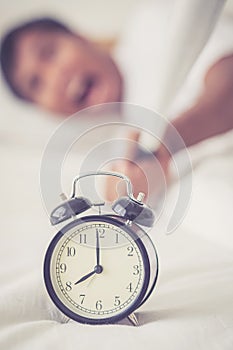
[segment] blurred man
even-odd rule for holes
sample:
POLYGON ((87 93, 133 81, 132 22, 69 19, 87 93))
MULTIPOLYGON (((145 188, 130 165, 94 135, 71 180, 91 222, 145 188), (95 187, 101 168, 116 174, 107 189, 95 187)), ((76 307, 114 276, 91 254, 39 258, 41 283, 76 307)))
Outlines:
MULTIPOLYGON (((74 33, 62 24, 54 20, 45 18, 26 23, 14 29, 6 35, 2 42, 1 53, 1 65, 6 80, 14 94, 21 98, 63 115, 69 115, 82 109, 99 103, 121 101, 123 94, 123 79, 116 64, 108 53, 100 47, 86 39, 74 33)), ((184 144, 188 147, 215 135, 225 132, 233 127, 233 55, 228 55, 217 62, 206 72, 205 87, 196 103, 181 115, 174 119, 172 123, 184 140, 184 144)), ((115 163, 114 170, 123 172, 130 177, 134 185, 135 192, 143 188, 146 193, 146 180, 141 170, 133 162, 126 161, 122 163, 115 163)), ((167 177, 168 171, 168 165, 172 155, 179 151, 170 136, 170 131, 166 130, 164 137, 172 150, 171 156, 162 144, 156 151, 156 156, 160 162, 167 177)), ((108 187, 108 194, 110 199, 116 195, 111 182, 108 187)), ((150 161, 142 160, 141 169, 150 168, 150 161)), ((137 141, 138 135, 134 134, 129 137, 137 141)))
POLYGON ((7 82, 14 94, 23 99, 34 103, 54 112, 64 115, 70 115, 84 108, 97 104, 107 102, 120 101, 122 94, 122 79, 118 69, 111 57, 103 48, 81 36, 74 33, 64 25, 52 19, 47 18, 43 18, 29 22, 18 27, 9 32, 2 41, 1 56, 1 60, 2 70, 7 82))

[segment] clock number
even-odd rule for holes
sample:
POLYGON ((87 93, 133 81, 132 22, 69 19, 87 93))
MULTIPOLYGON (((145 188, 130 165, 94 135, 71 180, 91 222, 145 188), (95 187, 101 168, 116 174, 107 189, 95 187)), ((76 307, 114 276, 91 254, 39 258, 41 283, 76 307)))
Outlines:
POLYGON ((125 288, 130 292, 132 292, 133 288, 132 290, 132 282, 125 288))
POLYGON ((116 242, 114 243, 118 244, 119 242, 119 235, 120 234, 116 233, 116 242))
POLYGON ((96 231, 97 235, 98 233, 100 238, 105 238, 105 229, 99 228, 97 228, 96 231))
POLYGON ((79 234, 79 244, 86 244, 87 242, 87 235, 85 234, 79 234))
POLYGON ((65 273, 67 269, 67 267, 65 263, 61 263, 60 266, 60 271, 61 273, 65 273))
POLYGON ((68 256, 72 257, 75 256, 76 252, 76 251, 75 247, 67 247, 67 256, 70 257, 68 256))
POLYGON ((133 252, 134 248, 132 246, 128 246, 127 248, 128 254, 128 256, 131 256, 129 257, 133 256, 133 252))
POLYGON ((121 296, 115 296, 115 299, 114 306, 119 306, 121 304, 120 297, 121 296))
POLYGON ((68 292, 72 290, 72 285, 70 284, 73 284, 69 281, 65 283, 67 284, 66 285, 65 290, 68 292))
POLYGON ((134 265, 133 268, 134 270, 133 275, 138 275, 140 271, 139 269, 139 265, 134 265))
POLYGON ((81 304, 83 304, 85 298, 85 294, 80 294, 79 296, 81 299, 81 304))
POLYGON ((98 300, 96 303, 96 308, 97 310, 101 310, 103 306, 102 304, 102 300, 98 300))

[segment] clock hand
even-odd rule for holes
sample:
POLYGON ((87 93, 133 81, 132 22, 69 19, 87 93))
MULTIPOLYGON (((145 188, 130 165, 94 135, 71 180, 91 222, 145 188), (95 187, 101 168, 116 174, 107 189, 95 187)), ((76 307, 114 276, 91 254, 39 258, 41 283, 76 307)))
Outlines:
POLYGON ((100 266, 100 252, 99 237, 99 233, 97 228, 96 230, 96 262, 97 266, 100 266))
POLYGON ((92 271, 84 276, 80 279, 74 283, 75 285, 84 281, 90 277, 94 274, 96 274, 94 273, 98 274, 102 273, 103 269, 104 268, 100 265, 96 265, 93 271, 92 271))
POLYGON ((87 274, 77 281, 76 280, 75 285, 84 281, 90 277, 97 272, 95 271, 97 270, 93 270, 93 271, 87 274))
POLYGON ((88 283, 87 283, 86 287, 89 287, 94 280, 95 280, 96 276, 96 274, 94 275, 90 278, 88 283))
POLYGON ((84 281, 90 277, 94 274, 96 273, 98 274, 102 273, 103 269, 103 268, 100 264, 100 252, 99 237, 99 233, 97 228, 96 233, 96 265, 93 271, 84 276, 79 280, 75 282, 75 285, 84 281))

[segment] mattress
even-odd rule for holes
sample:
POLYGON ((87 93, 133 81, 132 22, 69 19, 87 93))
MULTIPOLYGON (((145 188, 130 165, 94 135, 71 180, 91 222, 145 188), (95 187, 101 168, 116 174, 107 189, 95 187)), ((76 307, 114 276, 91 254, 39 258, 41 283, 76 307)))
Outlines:
MULTIPOLYGON (((0 349, 5 350, 69 349, 91 349, 92 347, 104 349, 134 349, 185 350, 190 349, 233 350, 233 238, 232 234, 233 220, 232 210, 233 206, 233 132, 191 149, 191 155, 193 162, 193 189, 192 200, 186 216, 180 226, 170 235, 165 235, 163 222, 158 222, 150 233, 158 251, 160 270, 156 288, 149 300, 136 312, 140 326, 134 327, 126 319, 115 325, 92 326, 79 324, 69 320, 57 310, 47 295, 42 276, 43 258, 49 242, 56 233, 55 229, 50 227, 49 220, 41 198, 39 176, 42 153, 49 137, 59 123, 60 119, 15 101, 1 85, 1 107, 4 112, 0 127, 1 167, 0 273, 0 349)), ((136 79, 132 81, 134 97, 130 101, 153 107, 154 81, 149 86, 146 78, 142 85, 141 74, 147 77, 151 72, 145 69, 139 70, 137 63, 130 71, 136 79)), ((201 84, 187 81, 171 114, 174 115, 188 106, 197 95, 197 88, 201 84)), ((73 176, 77 174, 81 155, 75 154, 70 157, 66 170, 65 188, 67 189, 73 176)), ((232 27, 231 20, 228 28, 227 22, 216 34, 220 42, 225 43, 223 39, 232 27)), ((211 49, 209 57, 218 58, 220 54, 228 52, 228 46, 220 52, 212 36, 211 47, 216 48, 215 56, 211 49)), ((172 204, 178 185, 175 181, 168 194, 167 202, 172 204)), ((201 76, 211 60, 203 59, 206 63, 199 67, 201 76)))
MULTIPOLYGON (((205 176, 213 171, 215 165, 220 165, 217 156, 213 165, 210 161, 194 169, 194 179, 199 184, 201 191, 194 191, 193 200, 186 218, 173 234, 165 235, 158 223, 149 233, 156 245, 159 257, 160 271, 156 288, 149 300, 137 312, 139 327, 134 327, 126 319, 115 325, 92 326, 79 324, 69 320, 57 310, 47 295, 42 277, 42 268, 45 251, 56 230, 50 227, 48 217, 42 205, 37 177, 39 168, 40 152, 33 151, 21 145, 16 149, 5 142, 2 146, 2 175, 6 179, 1 198, 2 216, 1 220, 0 273, 1 286, 0 293, 0 349, 7 349, 58 349, 71 349, 75 347, 83 349, 98 347, 104 349, 132 348, 163 349, 233 349, 233 306, 232 302, 233 288, 233 239, 229 234, 230 230, 229 223, 223 216, 219 218, 222 228, 217 241, 215 229, 216 222, 212 216, 213 207, 206 206, 204 216, 201 205, 205 205, 205 195, 211 203, 216 195, 208 188, 205 176), (207 222, 210 230, 207 235, 199 227, 207 229, 207 222), (199 224, 195 223, 199 212, 199 224), (229 242, 224 242, 227 236, 229 242)), ((221 157, 222 165, 225 158, 225 166, 221 167, 225 182, 224 187, 221 176, 217 173, 212 179, 217 197, 225 196, 226 185, 230 195, 232 190, 231 177, 226 178, 232 159, 231 153, 229 158, 221 157), (214 178, 219 180, 214 183, 214 178)), ((227 209, 232 202, 232 195, 221 204, 227 209)))

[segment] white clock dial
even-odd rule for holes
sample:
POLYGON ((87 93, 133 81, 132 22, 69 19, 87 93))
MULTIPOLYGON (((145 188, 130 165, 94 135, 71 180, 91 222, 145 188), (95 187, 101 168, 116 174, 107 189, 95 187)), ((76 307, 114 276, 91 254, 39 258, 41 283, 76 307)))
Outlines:
POLYGON ((111 223, 94 220, 96 221, 83 222, 67 231, 58 241, 51 255, 50 266, 50 277, 52 287, 60 303, 72 312, 82 317, 90 319, 105 319, 113 317, 120 314, 129 308, 137 300, 145 285, 145 266, 142 252, 138 245, 131 235, 121 227, 111 223), (96 242, 97 236, 99 241, 99 262, 97 265, 97 257, 96 242))

